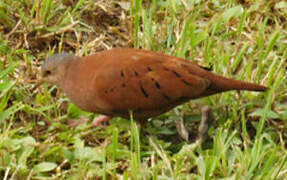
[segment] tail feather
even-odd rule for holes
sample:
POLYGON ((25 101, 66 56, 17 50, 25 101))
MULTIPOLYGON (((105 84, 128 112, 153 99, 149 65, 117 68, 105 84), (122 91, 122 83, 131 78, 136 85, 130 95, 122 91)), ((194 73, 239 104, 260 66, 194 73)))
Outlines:
POLYGON ((228 79, 228 81, 225 80, 224 85, 225 86, 223 86, 225 90, 240 90, 257 91, 266 91, 268 88, 264 86, 258 84, 246 82, 245 81, 241 81, 232 79, 228 79))
POLYGON ((210 81, 211 82, 209 87, 204 95, 204 96, 231 90, 239 90, 256 91, 260 91, 260 92, 268 90, 268 88, 264 86, 258 84, 245 82, 246 81, 242 81, 231 79, 229 79, 221 76, 215 75, 217 76, 211 76, 211 78, 208 78, 210 81))

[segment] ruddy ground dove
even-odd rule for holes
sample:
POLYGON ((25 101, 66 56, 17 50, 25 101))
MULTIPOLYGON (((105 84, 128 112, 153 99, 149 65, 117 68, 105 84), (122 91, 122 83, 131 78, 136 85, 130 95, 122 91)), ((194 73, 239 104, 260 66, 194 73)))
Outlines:
MULTIPOLYGON (((159 53, 144 50, 121 48, 99 52, 85 57, 79 57, 69 54, 56 54, 48 58, 43 64, 41 68, 41 73, 43 80, 55 84, 64 91, 71 101, 82 109, 86 111, 98 113, 106 115, 110 117, 117 116, 125 118, 129 118, 129 111, 132 110, 135 120, 144 120, 161 114, 168 111, 178 105, 193 99, 199 98, 230 90, 266 91, 267 87, 251 83, 230 79, 214 74, 193 62, 180 58, 159 53)), ((105 117, 94 122, 96 124, 101 121, 108 121, 109 117, 105 117)))

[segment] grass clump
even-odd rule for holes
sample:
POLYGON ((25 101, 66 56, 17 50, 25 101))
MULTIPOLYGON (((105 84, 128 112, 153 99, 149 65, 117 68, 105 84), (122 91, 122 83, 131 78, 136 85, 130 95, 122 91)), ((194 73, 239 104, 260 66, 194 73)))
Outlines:
POLYGON ((166 179, 217 179, 221 178, 240 179, 284 179, 286 175, 286 128, 287 110, 286 106, 287 94, 286 64, 287 52, 286 48, 287 8, 285 1, 241 1, 229 0, 225 1, 161 0, 143 1, 139 0, 125 1, 101 1, 45 0, 32 2, 27 0, 2 0, 0 4, 0 175, 2 179, 166 179), (108 127, 92 129, 85 125, 75 128, 69 128, 65 123, 66 119, 84 116, 92 118, 93 114, 82 111, 70 103, 67 99, 57 88, 46 85, 40 87, 36 85, 40 65, 45 58, 54 53, 65 51, 82 56, 101 50, 116 47, 131 47, 131 46, 165 53, 189 59, 205 66, 212 66, 215 73, 234 78, 267 85, 270 89, 266 93, 242 92, 230 92, 192 101, 178 107, 174 110, 154 119, 146 124, 146 128, 139 128, 132 122, 119 118, 114 118, 108 127), (195 133, 200 116, 199 108, 207 104, 213 108, 215 116, 214 128, 209 131, 212 139, 206 142, 207 147, 203 148, 194 143, 186 143, 179 139, 175 129, 174 119, 183 118, 189 129, 195 133))

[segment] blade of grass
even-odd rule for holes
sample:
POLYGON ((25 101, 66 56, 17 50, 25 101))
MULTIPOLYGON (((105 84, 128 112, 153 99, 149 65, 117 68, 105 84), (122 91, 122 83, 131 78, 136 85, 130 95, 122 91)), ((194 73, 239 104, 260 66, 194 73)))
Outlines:
MULTIPOLYGON (((112 163, 115 164, 116 164, 117 153, 118 147, 118 135, 119 131, 118 128, 114 128, 113 133, 113 149, 112 154, 113 152, 112 157, 112 163)), ((113 178, 116 178, 116 172, 117 174, 116 168, 114 168, 113 173, 113 178)))
POLYGON ((131 12, 133 12, 134 18, 133 24, 134 24, 133 28, 134 34, 134 46, 137 48, 139 48, 140 43, 139 42, 140 23, 142 7, 142 0, 135 0, 135 6, 132 4, 131 8, 135 7, 135 9, 131 12))
POLYGON ((102 151, 104 151, 102 160, 103 168, 103 180, 106 180, 107 178, 107 165, 106 158, 107 154, 106 147, 104 147, 104 150, 102 151))
POLYGON ((235 58, 235 59, 231 65, 232 72, 235 71, 235 70, 241 62, 243 58, 243 54, 244 55, 246 51, 249 46, 249 43, 247 42, 245 42, 240 50, 238 54, 235 58))
POLYGON ((248 14, 248 12, 244 10, 241 16, 240 22, 237 32, 238 40, 242 39, 241 38, 242 32, 245 24, 246 18, 248 14))
POLYGON ((132 170, 134 178, 137 178, 138 176, 141 161, 140 146, 139 134, 137 126, 135 122, 134 123, 133 112, 131 111, 129 111, 130 118, 131 124, 131 142, 130 146, 131 152, 132 166, 132 170), (135 147, 135 154, 134 151, 134 145, 135 147))
POLYGON ((272 36, 270 41, 269 42, 265 53, 263 52, 259 58, 258 63, 258 70, 256 75, 257 81, 259 80, 262 75, 263 71, 263 68, 266 61, 266 59, 269 54, 275 45, 275 44, 279 38, 280 37, 280 33, 279 31, 275 31, 272 36))
POLYGON ((259 138, 261 134, 266 120, 267 114, 270 109, 273 102, 273 101, 275 94, 276 91, 282 83, 285 74, 285 70, 280 70, 278 74, 273 86, 272 87, 269 91, 267 96, 267 100, 262 117, 260 119, 257 129, 256 135, 256 139, 258 139, 259 138))

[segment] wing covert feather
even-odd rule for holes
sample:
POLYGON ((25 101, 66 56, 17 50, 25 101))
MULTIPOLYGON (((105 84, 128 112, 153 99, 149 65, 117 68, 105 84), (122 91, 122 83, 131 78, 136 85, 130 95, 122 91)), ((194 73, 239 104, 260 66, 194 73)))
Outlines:
POLYGON ((107 58, 114 61, 115 59, 118 61, 111 63, 107 62, 101 66, 102 71, 99 72, 96 81, 97 85, 100 89, 98 93, 100 97, 116 111, 129 109, 134 110, 150 110, 155 109, 160 110, 169 107, 173 107, 185 101, 199 96, 205 91, 208 86, 208 80, 195 75, 191 73, 185 68, 182 66, 194 66, 194 64, 175 58, 171 58, 168 56, 161 56, 161 54, 155 54, 151 56, 142 52, 138 52, 138 54, 130 54, 127 56, 119 53, 118 58, 107 58))

